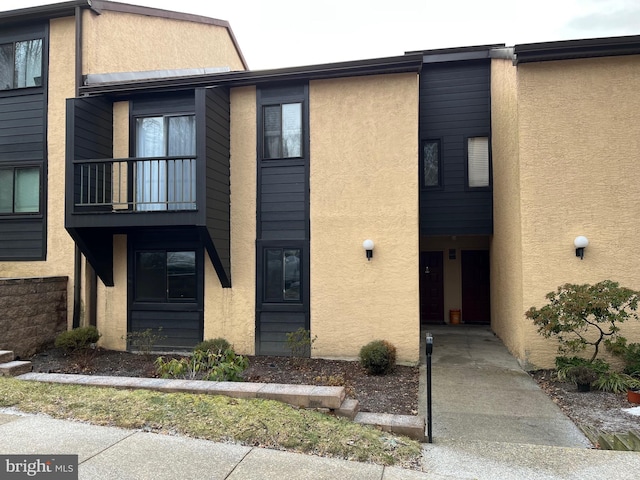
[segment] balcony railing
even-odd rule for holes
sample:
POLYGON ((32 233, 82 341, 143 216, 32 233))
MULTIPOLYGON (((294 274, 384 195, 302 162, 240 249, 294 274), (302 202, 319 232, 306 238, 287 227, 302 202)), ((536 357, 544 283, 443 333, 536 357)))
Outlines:
POLYGON ((74 212, 136 212, 196 210, 196 157, 178 157, 77 160, 73 162, 74 174, 74 212))

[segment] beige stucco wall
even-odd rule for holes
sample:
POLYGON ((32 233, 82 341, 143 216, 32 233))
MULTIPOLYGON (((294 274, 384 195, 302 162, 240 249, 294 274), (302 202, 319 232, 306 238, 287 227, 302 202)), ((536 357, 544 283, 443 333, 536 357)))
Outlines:
POLYGON ((244 354, 255 354, 255 280, 256 274, 255 251, 256 225, 256 152, 255 148, 256 128, 256 92, 254 87, 231 89, 231 92, 231 178, 231 264, 232 288, 222 288, 219 280, 208 258, 205 264, 205 314, 204 339, 223 337, 234 345, 236 352, 244 354))
POLYGON ((418 155, 418 78, 416 74, 397 74, 310 82, 309 96, 311 156, 310 165, 311 287, 311 334, 317 337, 312 355, 320 357, 338 357, 355 358, 363 345, 375 339, 385 339, 397 346, 399 362, 416 362, 419 354, 419 301, 418 272, 419 248, 417 159, 418 155), (368 262, 361 244, 366 238, 375 241, 374 257, 368 262))
POLYGON ((48 92, 49 98, 47 144, 48 149, 47 180, 46 222, 47 240, 46 261, 24 262, 0 262, 0 277, 69 276, 67 301, 68 323, 72 323, 73 300, 74 243, 64 228, 65 144, 65 99, 74 96, 75 88, 74 70, 68 66, 73 64, 74 54, 74 34, 75 30, 73 18, 63 18, 50 21, 50 65, 48 83, 48 92))
MULTIPOLYGON (((449 323, 449 310, 461 309, 462 305, 462 277, 461 254, 461 250, 489 250, 489 244, 490 240, 488 236, 441 236, 433 237, 423 236, 420 240, 420 251, 439 251, 443 252, 444 309, 442 320, 449 323), (449 249, 456 249, 455 259, 449 259, 449 249)), ((464 322, 464 312, 462 312, 462 319, 464 322)), ((420 271, 420 275, 425 274, 420 271)))
POLYGON ((523 291, 520 180, 518 141, 517 71, 511 60, 493 59, 491 66, 492 157, 493 179, 493 198, 494 234, 491 239, 491 289, 492 329, 518 359, 526 358, 525 345, 525 324, 523 317, 522 291, 523 291))
MULTIPOLYGON (((100 345, 107 349, 122 350, 126 349, 127 318, 128 314, 127 305, 127 235, 115 235, 113 239, 114 287, 105 287, 102 282, 98 280, 97 307, 97 328, 102 334, 100 345)), ((129 154, 129 102, 124 101, 113 103, 113 152, 114 158, 127 158, 129 154)))
MULTIPOLYGON (((637 266, 637 243, 635 236, 640 216, 640 172, 637 163, 640 146, 640 91, 637 87, 640 76, 640 55, 604 58, 545 62, 518 65, 518 98, 521 206, 522 210, 522 251, 523 309, 544 304, 544 295, 564 283, 594 283, 604 279, 611 279, 631 288, 640 289, 640 277, 637 266), (583 261, 576 257, 573 242, 576 235, 585 235, 590 240, 583 261)), ((550 366, 556 354, 556 343, 542 340, 530 324, 523 319, 527 341, 525 347, 526 359, 535 366, 550 366)), ((640 341, 640 325, 622 330, 631 341, 640 341)))
POLYGON ((109 11, 105 10, 99 15, 85 9, 83 16, 83 41, 84 45, 83 74, 89 74, 154 70, 227 66, 234 70, 244 70, 242 62, 226 28, 214 25, 164 18, 109 11))

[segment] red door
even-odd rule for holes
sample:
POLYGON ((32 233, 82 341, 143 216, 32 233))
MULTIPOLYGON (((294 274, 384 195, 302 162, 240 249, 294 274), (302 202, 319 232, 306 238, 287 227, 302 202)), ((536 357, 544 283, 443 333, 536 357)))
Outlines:
POLYGON ((479 251, 463 251, 461 252, 462 282, 462 310, 461 314, 463 322, 469 324, 490 324, 490 281, 489 252, 485 250, 479 251))
POLYGON ((420 286, 421 308, 421 323, 440 324, 444 323, 444 297, 443 274, 443 252, 433 251, 435 252, 421 252, 420 257, 420 286))

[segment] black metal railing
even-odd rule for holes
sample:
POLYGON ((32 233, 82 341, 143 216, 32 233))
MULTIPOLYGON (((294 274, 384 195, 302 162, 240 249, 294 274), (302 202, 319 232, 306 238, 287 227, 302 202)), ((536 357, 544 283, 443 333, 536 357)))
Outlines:
POLYGON ((196 210, 196 157, 181 157, 176 157, 79 160, 73 161, 74 187, 74 211, 95 212, 101 211, 128 212, 196 210))

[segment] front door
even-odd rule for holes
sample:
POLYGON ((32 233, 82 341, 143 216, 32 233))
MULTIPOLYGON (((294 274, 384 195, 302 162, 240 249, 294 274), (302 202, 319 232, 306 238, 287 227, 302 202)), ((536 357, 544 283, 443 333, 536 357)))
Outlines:
POLYGON ((483 250, 474 251, 469 250, 461 252, 462 272, 462 319, 465 324, 490 324, 490 282, 489 251, 483 250))
POLYGON ((204 259, 203 248, 193 241, 167 240, 165 235, 155 234, 156 239, 144 238, 134 239, 131 243, 129 255, 129 333, 144 332, 148 330, 160 337, 154 348, 161 350, 181 350, 190 349, 203 340, 204 299, 203 263, 204 259))
POLYGON ((439 251, 433 251, 429 252, 421 252, 420 257, 420 282, 421 314, 421 323, 438 324, 444 323, 444 294, 443 271, 443 253, 439 251))

